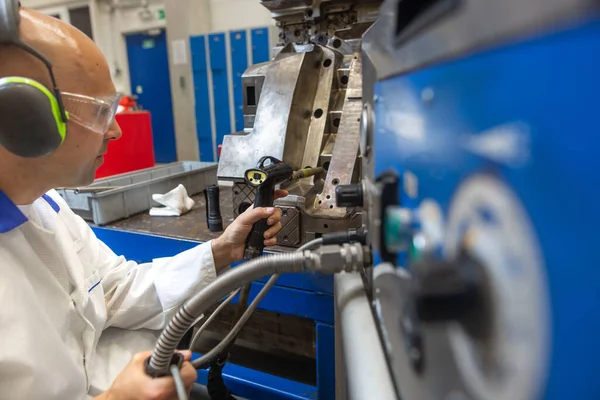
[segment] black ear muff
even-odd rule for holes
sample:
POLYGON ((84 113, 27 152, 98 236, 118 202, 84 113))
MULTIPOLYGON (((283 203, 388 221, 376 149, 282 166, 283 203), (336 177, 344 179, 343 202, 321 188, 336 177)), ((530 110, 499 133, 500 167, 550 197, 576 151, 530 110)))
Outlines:
POLYGON ((20 18, 19 9, 20 3, 16 0, 4 0, 0 2, 0 44, 12 44, 19 40, 19 28, 20 18))
POLYGON ((24 83, 12 83, 0 86, 0 145, 16 155, 23 157, 38 157, 50 154, 60 146, 63 140, 53 109, 52 100, 48 95, 35 86, 24 83))

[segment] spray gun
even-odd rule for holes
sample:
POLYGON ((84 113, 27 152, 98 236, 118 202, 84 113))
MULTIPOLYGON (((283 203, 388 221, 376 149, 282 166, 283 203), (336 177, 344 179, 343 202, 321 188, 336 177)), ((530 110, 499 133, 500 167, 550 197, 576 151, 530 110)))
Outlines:
MULTIPOLYGON (((265 156, 260 159, 256 167, 246 171, 244 176, 247 184, 256 188, 256 192, 254 204, 255 208, 260 207, 273 207, 274 203, 275 186, 291 179, 294 173, 292 167, 273 157, 265 156)), ((261 256, 264 248, 264 234, 268 229, 267 219, 262 219, 255 223, 246 241, 245 258, 249 260, 261 256)))

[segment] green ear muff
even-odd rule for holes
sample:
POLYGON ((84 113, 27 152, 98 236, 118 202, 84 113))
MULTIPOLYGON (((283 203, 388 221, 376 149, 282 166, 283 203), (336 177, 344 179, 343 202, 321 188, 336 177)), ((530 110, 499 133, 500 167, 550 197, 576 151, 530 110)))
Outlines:
POLYGON ((4 147, 9 151, 21 157, 38 157, 50 154, 62 144, 66 136, 66 124, 62 118, 58 101, 51 91, 38 82, 31 79, 20 77, 6 77, 0 79, 0 145, 4 147))
POLYGON ((0 146, 21 157, 38 157, 46 155, 57 149, 62 143, 66 135, 66 123, 68 116, 61 101, 60 92, 57 86, 51 63, 40 53, 20 40, 19 33, 20 16, 19 12, 20 4, 17 0, 0 0, 0 45, 13 45, 25 51, 39 60, 47 68, 52 86, 51 91, 38 82, 24 77, 6 77, 0 79, 0 146))

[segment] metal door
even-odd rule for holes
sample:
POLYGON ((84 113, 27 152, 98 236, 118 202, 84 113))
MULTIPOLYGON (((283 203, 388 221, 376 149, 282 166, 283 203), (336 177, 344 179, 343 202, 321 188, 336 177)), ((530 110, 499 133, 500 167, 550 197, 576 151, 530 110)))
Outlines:
POLYGON ((165 31, 161 30, 157 35, 145 33, 127 35, 126 38, 132 93, 138 96, 138 102, 143 108, 151 112, 155 158, 156 162, 161 163, 173 162, 177 160, 175 140, 174 124, 166 36, 165 31))

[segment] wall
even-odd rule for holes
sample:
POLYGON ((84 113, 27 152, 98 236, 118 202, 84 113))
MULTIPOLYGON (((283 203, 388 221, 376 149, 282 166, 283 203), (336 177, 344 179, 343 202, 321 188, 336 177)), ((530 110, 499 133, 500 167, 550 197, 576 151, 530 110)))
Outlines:
MULTIPOLYGON (((124 34, 166 27, 166 21, 155 19, 149 22, 141 20, 138 14, 143 8, 112 9, 107 2, 100 2, 92 0, 76 0, 72 1, 58 0, 22 0, 22 4, 26 7, 33 8, 49 14, 71 7, 87 4, 90 8, 92 27, 95 42, 103 52, 108 62, 115 85, 118 91, 124 93, 130 93, 129 71, 124 34)), ((148 0, 148 10, 156 16, 159 9, 165 8, 160 0, 148 0)))
POLYGON ((270 16, 268 10, 261 5, 259 0, 211 0, 211 17, 212 31, 226 31, 236 29, 274 25, 274 21, 270 16))
MULTIPOLYGON (((47 13, 54 13, 56 9, 85 4, 89 5, 95 42, 103 52, 109 65, 115 86, 119 92, 129 94, 131 89, 125 39, 126 34, 158 28, 167 28, 167 39, 169 43, 169 57, 171 57, 171 44, 173 40, 185 40, 187 47, 189 60, 189 37, 210 32, 274 25, 268 10, 261 6, 259 0, 147 0, 149 10, 156 16, 159 9, 165 9, 166 20, 142 21, 138 14, 142 9, 138 8, 113 9, 109 5, 109 1, 87 0, 21 0, 25 7, 34 8, 47 13)), ((195 121, 193 83, 190 64, 179 66, 171 66, 171 80, 178 158, 182 160, 197 160, 199 155, 195 121)))
MULTIPOLYGON (((142 21, 138 15, 142 8, 120 9, 112 9, 104 4, 96 4, 97 13, 93 19, 99 32, 99 36, 95 36, 96 42, 105 55, 111 69, 111 74, 118 91, 122 93, 131 93, 126 45, 124 35, 130 33, 134 33, 159 28, 164 28, 166 24, 165 20, 142 21)), ((163 9, 163 2, 155 1, 149 1, 148 9, 155 17, 159 9, 163 9)))
POLYGON ((183 41, 187 50, 187 65, 174 65, 170 61, 171 88, 178 158, 182 160, 198 160, 200 155, 197 141, 194 107, 195 102, 191 63, 191 55, 189 49, 189 39, 190 35, 205 33, 211 31, 210 8, 210 0, 166 0, 164 4, 167 15, 167 39, 169 43, 169 56, 172 61, 172 41, 183 41))

